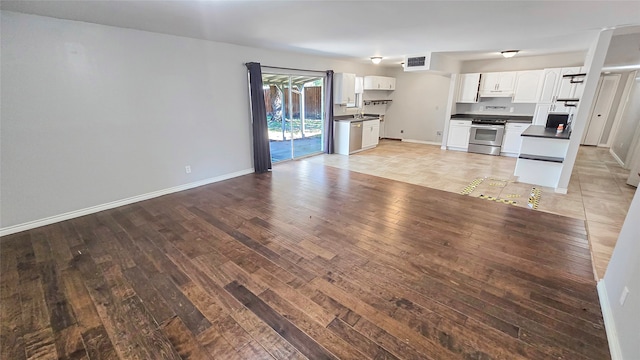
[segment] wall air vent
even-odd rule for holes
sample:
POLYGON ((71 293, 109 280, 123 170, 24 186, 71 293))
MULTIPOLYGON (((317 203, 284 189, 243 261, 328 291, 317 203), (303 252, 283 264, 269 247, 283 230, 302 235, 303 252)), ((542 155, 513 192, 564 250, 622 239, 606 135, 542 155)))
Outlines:
POLYGON ((404 71, 421 71, 430 70, 431 66, 431 53, 428 53, 424 55, 410 56, 406 56, 404 64, 404 71))

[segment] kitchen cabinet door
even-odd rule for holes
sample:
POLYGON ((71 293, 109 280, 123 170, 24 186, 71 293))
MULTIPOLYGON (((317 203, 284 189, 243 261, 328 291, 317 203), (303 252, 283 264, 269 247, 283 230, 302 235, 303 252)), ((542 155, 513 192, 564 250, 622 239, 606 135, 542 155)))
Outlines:
POLYGON ((562 68, 550 68, 548 69, 544 69, 542 84, 542 87, 539 98, 538 103, 551 103, 555 101, 557 89, 561 76, 562 68))
POLYGON ((355 80, 355 93, 358 94, 362 94, 364 89, 363 82, 363 77, 356 77, 355 80))
POLYGON ((480 73, 472 73, 470 74, 459 74, 459 86, 458 91, 457 98, 456 102, 461 103, 478 103, 478 94, 480 79, 480 73))
POLYGON ((504 92, 513 92, 515 84, 516 76, 516 72, 503 72, 498 74, 500 74, 500 75, 498 79, 498 90, 504 92))
POLYGON ((447 143, 447 147, 450 148, 467 149, 469 140, 470 134, 471 121, 451 120, 448 136, 447 143))
POLYGON ((482 74, 481 87, 481 96, 490 97, 503 97, 512 96, 515 84, 516 72, 501 72, 497 73, 490 73, 482 74))
POLYGON ((364 76, 364 90, 395 90, 396 79, 391 77, 379 76, 364 76))
POLYGON ((350 134, 350 123, 346 121, 334 121, 334 152, 338 154, 347 155, 349 154, 349 150, 350 134))
POLYGON ((539 94, 541 89, 543 75, 544 71, 540 70, 536 70, 532 71, 519 71, 516 75, 516 81, 512 103, 538 103, 539 94))
POLYGON ((482 75, 481 90, 485 92, 496 91, 499 81, 500 77, 500 73, 483 73, 482 75))
POLYGON ((363 131, 362 148, 368 148, 377 146, 379 141, 379 137, 380 121, 378 120, 372 120, 368 121, 363 121, 363 131))
POLYGON ((537 125, 546 126, 546 123, 548 115, 551 111, 554 105, 549 103, 545 103, 547 104, 539 104, 537 105, 535 110, 532 124, 537 125))
POLYGON ((560 98, 561 99, 572 98, 575 96, 577 85, 577 83, 571 83, 571 78, 565 77, 567 78, 561 76, 575 74, 580 73, 580 67, 571 67, 567 68, 561 68, 561 75, 558 89, 556 95, 556 99, 560 98))
POLYGON ((396 78, 392 77, 388 77, 388 90, 395 90, 396 88, 396 78))
POLYGON ((335 73, 334 76, 334 104, 340 105, 344 105, 348 107, 351 107, 355 106, 355 74, 347 73, 335 73))
POLYGON ((508 123, 505 127, 505 133, 501 150, 502 153, 506 153, 512 155, 518 155, 520 151, 520 147, 522 142, 522 138, 521 136, 522 132, 528 128, 532 124, 523 124, 515 123, 517 124, 508 123))

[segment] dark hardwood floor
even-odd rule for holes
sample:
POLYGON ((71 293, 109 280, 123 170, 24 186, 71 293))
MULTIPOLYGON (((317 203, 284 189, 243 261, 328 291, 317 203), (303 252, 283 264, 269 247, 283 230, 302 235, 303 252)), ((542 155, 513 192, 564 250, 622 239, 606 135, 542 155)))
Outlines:
POLYGON ((4 237, 1 241, 1 359, 180 359, 608 359, 609 352, 593 276, 584 222, 577 220, 301 161, 279 164, 271 174, 249 175, 4 237))

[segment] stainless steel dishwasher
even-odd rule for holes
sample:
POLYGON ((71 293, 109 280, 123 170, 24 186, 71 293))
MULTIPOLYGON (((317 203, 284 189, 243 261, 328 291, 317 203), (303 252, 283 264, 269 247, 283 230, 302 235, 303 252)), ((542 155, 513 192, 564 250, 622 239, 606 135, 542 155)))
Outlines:
POLYGON ((354 152, 362 149, 363 124, 362 120, 357 122, 351 122, 350 126, 349 137, 349 152, 350 154, 354 152))

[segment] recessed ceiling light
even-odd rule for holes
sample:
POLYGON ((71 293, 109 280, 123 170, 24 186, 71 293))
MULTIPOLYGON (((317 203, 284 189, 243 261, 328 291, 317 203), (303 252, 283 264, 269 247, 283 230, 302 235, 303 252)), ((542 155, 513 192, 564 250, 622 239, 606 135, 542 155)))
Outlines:
POLYGON ((382 61, 382 57, 372 57, 370 58, 373 64, 378 64, 382 61))
POLYGON ((519 51, 520 50, 506 50, 501 52, 502 56, 504 56, 506 58, 510 58, 516 55, 519 51))

